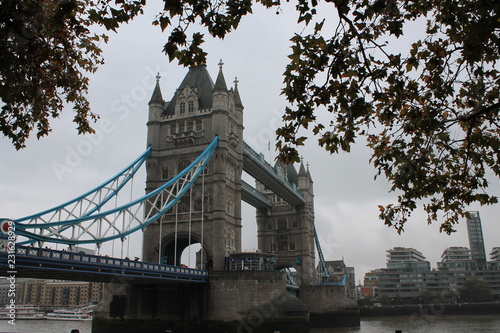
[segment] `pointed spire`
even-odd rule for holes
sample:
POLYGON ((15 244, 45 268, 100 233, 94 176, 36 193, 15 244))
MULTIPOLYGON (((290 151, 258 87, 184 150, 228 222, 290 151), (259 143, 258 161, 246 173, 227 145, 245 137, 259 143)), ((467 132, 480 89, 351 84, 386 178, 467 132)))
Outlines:
POLYGON ((301 159, 301 162, 299 170, 299 175, 306 175, 306 171, 304 166, 303 159, 301 159))
POLYGON ((224 91, 222 92, 227 92, 227 87, 223 73, 222 69, 223 65, 222 58, 219 63, 219 72, 214 88, 214 92, 219 92, 224 91))
POLYGON ((243 107, 239 93, 238 88, 238 84, 239 82, 236 76, 234 82, 235 87, 234 90, 235 102, 235 106, 243 108, 243 107))
POLYGON ((151 98, 148 104, 149 105, 153 103, 164 103, 159 83, 161 77, 159 73, 158 73, 156 77, 156 85, 151 98))
POLYGON ((306 164, 307 171, 307 175, 311 184, 313 183, 312 177, 309 169, 309 163, 306 164))

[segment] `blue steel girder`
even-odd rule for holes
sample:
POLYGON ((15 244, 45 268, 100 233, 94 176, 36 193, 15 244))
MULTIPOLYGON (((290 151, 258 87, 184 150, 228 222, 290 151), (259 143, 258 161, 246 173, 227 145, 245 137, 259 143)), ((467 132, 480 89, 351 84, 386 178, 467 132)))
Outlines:
POLYGON ((273 191, 287 202, 293 206, 297 205, 301 205, 305 203, 305 200, 302 193, 296 188, 295 184, 290 183, 289 181, 278 174, 275 170, 264 158, 262 154, 259 154, 255 151, 247 144, 243 141, 243 167, 244 171, 273 191))
POLYGON ((318 251, 320 268, 320 274, 321 280, 320 284, 325 284, 329 275, 329 274, 321 247, 318 235, 315 226, 314 229, 314 237, 316 245, 316 247, 318 251))
POLYGON ((89 216, 97 212, 107 203, 118 194, 121 189, 130 181, 151 153, 151 146, 145 152, 129 165, 112 178, 86 193, 65 203, 47 210, 28 216, 14 220, 15 223, 26 222, 30 224, 38 223, 50 223, 55 221, 68 220, 89 216))
MULTIPOLYGON (((21 245, 31 243, 35 241, 44 242, 60 243, 72 245, 81 244, 98 244, 115 239, 123 239, 130 234, 146 227, 155 221, 173 207, 194 183, 208 162, 218 143, 218 137, 215 137, 211 144, 186 168, 177 175, 153 191, 138 199, 129 202, 121 206, 102 211, 98 209, 90 209, 87 213, 78 215, 72 214, 67 215, 68 218, 49 222, 40 217, 48 212, 53 216, 61 215, 55 213, 57 209, 50 210, 25 218, 14 220, 17 235, 28 239, 17 243, 21 245)), ((100 209, 102 205, 96 204, 100 209)))

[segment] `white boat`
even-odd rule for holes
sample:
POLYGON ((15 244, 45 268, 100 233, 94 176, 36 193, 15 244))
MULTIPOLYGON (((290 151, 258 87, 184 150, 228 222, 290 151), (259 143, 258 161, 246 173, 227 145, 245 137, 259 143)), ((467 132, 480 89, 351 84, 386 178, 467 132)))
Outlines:
POLYGON ((31 305, 18 305, 13 309, 7 307, 0 308, 0 319, 5 320, 9 320, 13 319, 11 314, 15 314, 15 319, 20 320, 41 319, 45 319, 45 314, 39 307, 31 305))
POLYGON ((47 312, 46 319, 51 320, 55 320, 78 321, 88 321, 92 320, 92 313, 94 306, 89 306, 84 308, 72 309, 57 309, 50 313, 47 312))

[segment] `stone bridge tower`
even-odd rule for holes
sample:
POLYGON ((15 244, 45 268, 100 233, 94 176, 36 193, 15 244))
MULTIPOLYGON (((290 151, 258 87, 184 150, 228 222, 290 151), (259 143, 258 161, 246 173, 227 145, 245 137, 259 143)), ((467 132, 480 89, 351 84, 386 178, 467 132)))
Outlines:
POLYGON ((163 100, 158 77, 156 86, 149 103, 149 112, 147 144, 152 147, 152 153, 147 162, 147 174, 146 193, 152 191, 184 169, 208 146, 215 136, 219 136, 219 143, 206 168, 195 184, 174 207, 157 222, 149 226, 144 233, 143 258, 147 261, 181 265, 180 258, 183 250, 191 244, 200 243, 204 249, 198 256, 201 268, 224 269, 225 259, 229 253, 241 251, 241 179, 243 160, 242 146, 243 132, 243 108, 238 91, 236 79, 234 88, 227 89, 221 62, 218 76, 214 85, 205 65, 197 66, 191 68, 169 102, 163 100))
POLYGON ((314 205, 313 182, 309 170, 301 163, 298 174, 292 163, 285 166, 277 164, 273 167, 282 178, 301 192, 305 200, 305 204, 295 205, 289 204, 264 185, 257 181, 257 189, 268 196, 272 204, 271 209, 257 209, 258 239, 259 248, 264 251, 275 254, 277 259, 274 269, 293 268, 297 271, 298 284, 303 285, 312 285, 317 282, 315 256, 314 225, 314 205))

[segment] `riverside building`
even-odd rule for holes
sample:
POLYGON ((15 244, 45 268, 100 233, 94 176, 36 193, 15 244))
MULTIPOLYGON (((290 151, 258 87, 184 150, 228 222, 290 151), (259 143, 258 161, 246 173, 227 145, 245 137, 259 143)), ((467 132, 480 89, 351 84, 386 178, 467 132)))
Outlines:
POLYGON ((450 247, 444 250, 441 256, 441 261, 437 263, 437 268, 431 269, 430 264, 421 252, 412 248, 396 247, 387 251, 387 259, 386 268, 372 271, 365 276, 365 287, 369 280, 371 288, 378 287, 379 296, 392 299, 398 299, 404 302, 412 302, 424 295, 432 295, 439 298, 443 301, 451 301, 459 295, 459 288, 465 281, 475 278, 486 282, 491 289, 494 298, 500 299, 500 247, 494 247, 489 255, 491 260, 487 261, 480 216, 478 211, 468 212, 467 225, 470 249, 462 246, 450 247), (376 280, 372 277, 376 271, 376 280))

